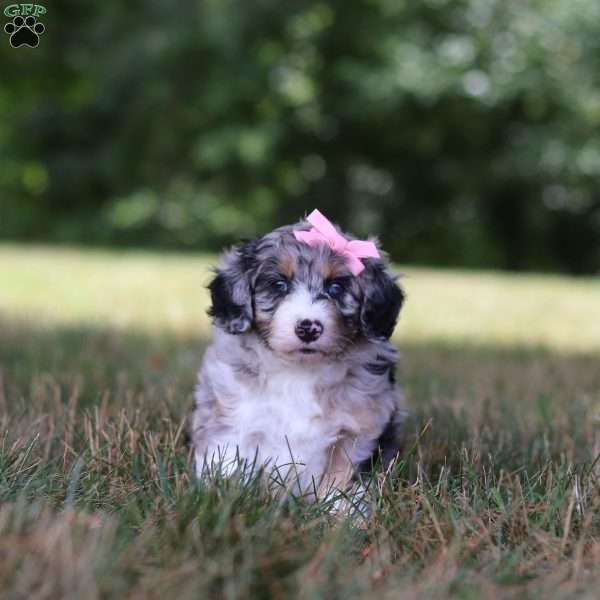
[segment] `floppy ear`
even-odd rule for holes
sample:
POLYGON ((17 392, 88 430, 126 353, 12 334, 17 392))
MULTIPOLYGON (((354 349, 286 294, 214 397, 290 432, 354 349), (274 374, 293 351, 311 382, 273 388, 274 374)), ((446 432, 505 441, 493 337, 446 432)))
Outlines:
POLYGON ((363 292, 363 299, 360 316, 361 329, 367 338, 381 340, 388 340, 391 336, 395 327, 401 307, 404 301, 404 294, 393 278, 386 272, 383 264, 377 263, 368 266, 361 275, 363 292))
POLYGON ((221 265, 216 271, 216 276, 208 286, 211 294, 211 306, 208 310, 208 314, 213 318, 213 323, 217 326, 232 334, 239 334, 247 332, 253 324, 253 316, 252 297, 250 281, 257 262, 256 257, 256 241, 251 241, 236 247, 226 254, 221 265))

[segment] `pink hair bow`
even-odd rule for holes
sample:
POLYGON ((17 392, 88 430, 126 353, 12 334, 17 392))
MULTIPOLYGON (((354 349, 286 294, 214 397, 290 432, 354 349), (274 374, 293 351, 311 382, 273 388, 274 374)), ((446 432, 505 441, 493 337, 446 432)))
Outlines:
POLYGON ((379 258, 380 255, 374 243, 370 241, 352 240, 348 240, 340 234, 337 231, 331 222, 316 209, 305 219, 314 227, 308 231, 300 230, 294 230, 294 235, 296 239, 311 246, 321 243, 326 244, 335 252, 343 255, 350 270, 353 276, 357 276, 363 271, 365 267, 360 258, 379 258))

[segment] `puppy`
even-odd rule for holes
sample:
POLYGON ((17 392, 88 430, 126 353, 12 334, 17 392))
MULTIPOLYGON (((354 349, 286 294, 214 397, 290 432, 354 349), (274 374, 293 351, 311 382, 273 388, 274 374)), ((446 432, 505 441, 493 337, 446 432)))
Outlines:
POLYGON ((218 463, 227 476, 243 461, 274 467, 288 488, 313 499, 333 487, 341 489, 371 468, 373 462, 380 457, 385 468, 398 452, 402 421, 401 398, 394 376, 397 352, 389 341, 405 296, 388 272, 374 241, 362 242, 341 233, 316 210, 304 222, 279 228, 259 239, 240 244, 225 255, 209 287, 212 304, 208 312, 213 320, 213 343, 208 347, 199 373, 190 433, 198 476, 207 465, 218 463))

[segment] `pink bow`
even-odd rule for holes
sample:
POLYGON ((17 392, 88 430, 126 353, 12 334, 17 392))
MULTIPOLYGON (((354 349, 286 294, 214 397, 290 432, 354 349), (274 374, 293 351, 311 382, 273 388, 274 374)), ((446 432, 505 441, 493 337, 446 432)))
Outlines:
POLYGON ((359 275, 365 268, 360 258, 379 258, 380 255, 374 243, 370 241, 348 240, 340 234, 337 231, 331 222, 316 209, 305 219, 314 227, 308 231, 296 230, 293 232, 297 240, 301 241, 311 246, 321 243, 325 243, 334 251, 344 256, 348 266, 353 276, 359 275))

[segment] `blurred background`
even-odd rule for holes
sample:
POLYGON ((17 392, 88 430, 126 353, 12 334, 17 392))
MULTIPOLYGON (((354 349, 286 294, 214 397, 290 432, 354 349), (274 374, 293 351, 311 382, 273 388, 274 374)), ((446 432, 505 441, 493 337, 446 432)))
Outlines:
POLYGON ((394 260, 412 264, 596 274, 600 268, 600 4, 595 0, 422 0, 299 0, 295 2, 211 0, 176 5, 163 0, 89 3, 59 0, 47 4, 46 29, 37 48, 12 48, 5 33, 0 44, 0 239, 105 246, 133 246, 214 251, 240 238, 253 236, 293 220, 315 207, 359 235, 377 232, 394 260))

